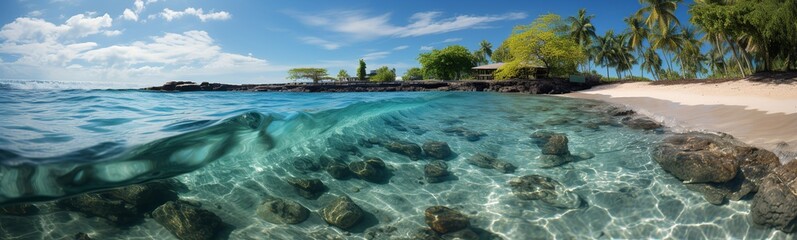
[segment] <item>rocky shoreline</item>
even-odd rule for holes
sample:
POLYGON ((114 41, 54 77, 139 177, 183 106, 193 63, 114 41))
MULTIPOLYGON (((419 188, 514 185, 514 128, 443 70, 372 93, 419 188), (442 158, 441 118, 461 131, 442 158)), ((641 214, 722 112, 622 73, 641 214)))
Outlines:
POLYGON ((385 92, 408 91, 473 91, 542 94, 561 94, 588 89, 598 84, 595 80, 584 83, 573 83, 565 79, 539 79, 537 80, 513 80, 495 81, 491 80, 455 81, 405 81, 377 83, 367 82, 354 82, 304 83, 264 84, 246 84, 240 85, 203 82, 199 84, 186 81, 176 81, 168 82, 161 86, 148 87, 141 90, 156 91, 182 92, 193 91, 239 91, 262 92, 385 92))

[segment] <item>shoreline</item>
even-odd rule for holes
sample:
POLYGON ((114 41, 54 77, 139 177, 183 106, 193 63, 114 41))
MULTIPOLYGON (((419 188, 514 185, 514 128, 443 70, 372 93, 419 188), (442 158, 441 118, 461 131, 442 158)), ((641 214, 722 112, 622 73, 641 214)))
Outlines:
POLYGON ((720 132, 729 134, 741 141, 776 153, 784 164, 797 158, 797 82, 776 84, 739 80, 720 83, 695 83, 672 85, 657 85, 641 82, 605 85, 582 91, 561 95, 567 97, 598 100, 624 106, 660 122, 678 132, 696 131, 707 132, 720 132))

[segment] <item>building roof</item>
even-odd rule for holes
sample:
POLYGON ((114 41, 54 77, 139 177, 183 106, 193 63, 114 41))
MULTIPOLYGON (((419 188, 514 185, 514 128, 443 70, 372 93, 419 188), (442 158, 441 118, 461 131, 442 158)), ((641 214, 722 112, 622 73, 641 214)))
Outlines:
MULTIPOLYGON (((496 70, 505 64, 506 63, 500 62, 499 63, 495 63, 484 65, 478 66, 471 68, 474 70, 496 70)), ((527 67, 536 68, 543 68, 545 67, 539 66, 529 66, 527 67)))

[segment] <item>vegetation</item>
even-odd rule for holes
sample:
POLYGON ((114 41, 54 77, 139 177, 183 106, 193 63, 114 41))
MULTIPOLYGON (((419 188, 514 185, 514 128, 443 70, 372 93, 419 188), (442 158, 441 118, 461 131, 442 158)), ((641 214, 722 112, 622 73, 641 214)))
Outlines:
POLYGON ((586 56, 583 49, 570 36, 568 32, 568 28, 560 16, 553 14, 548 14, 540 17, 531 24, 526 26, 517 26, 507 41, 509 50, 512 60, 501 67, 495 74, 497 79, 505 79, 512 78, 523 75, 524 71, 532 66, 539 66, 547 68, 550 74, 557 76, 561 76, 574 73, 576 72, 577 65, 585 60, 586 56))
POLYGON ((350 77, 346 70, 341 69, 338 74, 337 76, 338 80, 343 81, 347 78, 349 78, 350 77))
POLYGON ((473 57, 468 49, 459 45, 452 45, 440 50, 435 49, 430 52, 421 54, 418 58, 426 77, 444 80, 458 80, 465 76, 467 76, 474 64, 473 57))
POLYGON ((376 70, 376 74, 370 78, 370 81, 377 82, 386 82, 395 81, 396 79, 395 69, 390 69, 386 66, 382 66, 376 70))
POLYGON ((415 67, 411 68, 410 67, 402 77, 402 80, 406 81, 417 80, 422 80, 423 78, 423 73, 422 69, 415 67))
POLYGON ((511 56, 509 52, 509 48, 507 43, 505 40, 492 54, 491 58, 493 62, 497 63, 502 62, 507 62, 511 61, 511 56))
POLYGON ((479 49, 473 52, 474 65, 479 66, 477 65, 482 65, 489 64, 493 53, 492 48, 492 44, 485 40, 482 40, 479 45, 479 49))
POLYGON ((364 60, 360 58, 359 62, 359 66, 357 70, 357 76, 360 81, 365 81, 367 77, 366 72, 366 64, 364 60))
POLYGON ((333 80, 335 79, 329 76, 326 69, 320 68, 293 68, 288 71, 288 79, 294 80, 307 79, 312 80, 315 84, 322 80, 333 80))

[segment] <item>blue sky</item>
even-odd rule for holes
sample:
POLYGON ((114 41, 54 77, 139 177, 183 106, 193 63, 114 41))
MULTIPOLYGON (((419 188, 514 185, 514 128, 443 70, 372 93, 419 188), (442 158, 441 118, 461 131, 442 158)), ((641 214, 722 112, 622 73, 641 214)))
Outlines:
MULTIPOLYGON (((625 28, 623 18, 632 15, 641 6, 636 0, 615 0, 509 1, 225 1, 147 0, 112 1, 64 0, 8 0, 0 4, 0 78, 42 80, 110 82, 150 85, 172 80, 185 80, 233 83, 262 83, 285 82, 286 70, 296 67, 323 67, 333 76, 342 68, 354 74, 358 59, 364 58, 370 70, 383 65, 397 69, 399 76, 408 68, 418 66, 416 58, 422 52, 456 43, 475 50, 481 40, 487 40, 497 47, 509 34, 513 26, 530 23, 541 14, 553 13, 568 17, 583 7, 596 16, 593 22, 599 34, 609 29, 619 32, 625 28)), ((677 14, 682 23, 688 24, 687 8, 690 0, 679 7, 677 14)))

